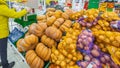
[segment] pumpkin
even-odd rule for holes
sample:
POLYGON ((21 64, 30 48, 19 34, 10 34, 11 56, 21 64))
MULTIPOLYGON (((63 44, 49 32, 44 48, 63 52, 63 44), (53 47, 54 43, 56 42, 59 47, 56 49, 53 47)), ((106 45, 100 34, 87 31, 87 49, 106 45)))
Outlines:
POLYGON ((31 26, 30 24, 29 31, 31 34, 35 34, 36 36, 41 37, 42 36, 44 31, 47 27, 46 23, 40 23, 36 24, 38 23, 33 23, 31 26))
POLYGON ((74 11, 70 9, 66 9, 68 10, 64 10, 66 11, 64 12, 70 16, 74 13, 74 11))
POLYGON ((72 26, 72 21, 68 20, 66 20, 60 27, 59 29, 63 32, 65 32, 65 30, 66 30, 72 26))
POLYGON ((48 26, 50 26, 55 22, 56 18, 55 16, 52 16, 47 18, 47 22, 46 22, 48 26))
POLYGON ((46 35, 51 38, 55 40, 60 40, 62 36, 62 32, 58 29, 54 27, 50 26, 52 27, 48 27, 45 32, 46 35))
POLYGON ((61 68, 61 67, 55 64, 50 64, 49 68, 61 68))
POLYGON ((67 20, 62 24, 69 28, 72 26, 72 21, 71 20, 67 20))
POLYGON ((65 30, 69 30, 67 29, 69 28, 64 25, 61 25, 59 29, 63 32, 65 32, 65 30))
POLYGON ((26 36, 30 35, 29 31, 24 35, 26 36))
POLYGON ((56 10, 54 13, 54 15, 56 18, 60 18, 62 13, 64 13, 60 10, 56 10))
POLYGON ((35 52, 36 50, 37 55, 45 61, 48 61, 50 58, 51 53, 51 49, 47 48, 43 43, 39 43, 36 47, 35 52))
POLYGON ((62 18, 58 18, 56 21, 60 22, 60 24, 63 24, 64 23, 64 19, 62 18))
POLYGON ((38 23, 39 27, 41 27, 44 31, 47 27, 46 23, 38 23))
POLYGON ((53 16, 54 16, 54 12, 50 11, 48 11, 47 13, 46 11, 46 16, 47 18, 53 16))
POLYGON ((60 22, 59 21, 55 21, 53 25, 52 26, 59 28, 60 26, 60 22))
POLYGON ((38 15, 37 18, 37 20, 41 20, 46 19, 46 15, 38 15))
POLYGON ((42 19, 44 20, 38 20, 37 23, 46 23, 47 19, 42 19))
POLYGON ((23 52, 23 51, 27 51, 31 49, 34 49, 38 42, 38 37, 32 34, 31 35, 27 35, 23 38, 18 40, 16 46, 17 44, 18 51, 23 52))
POLYGON ((69 15, 68 14, 64 12, 63 14, 62 12, 62 19, 63 17, 66 21, 67 20, 69 19, 69 15))
POLYGON ((58 28, 64 23, 64 19, 63 18, 59 18, 54 22, 53 26, 54 25, 58 28))
POLYGON ((31 50, 27 51, 25 58, 27 62, 30 66, 32 68, 43 68, 44 64, 44 61, 40 58, 38 57, 34 50, 31 50))
POLYGON ((47 10, 47 12, 50 11, 55 12, 56 9, 54 8, 47 8, 46 12, 47 10))
POLYGON ((19 52, 22 52, 23 50, 20 45, 19 45, 22 40, 23 39, 19 39, 16 44, 17 48, 19 52))
POLYGON ((50 48, 52 48, 52 46, 56 46, 57 43, 52 39, 48 37, 45 35, 44 34, 41 38, 41 42, 48 46, 50 48))

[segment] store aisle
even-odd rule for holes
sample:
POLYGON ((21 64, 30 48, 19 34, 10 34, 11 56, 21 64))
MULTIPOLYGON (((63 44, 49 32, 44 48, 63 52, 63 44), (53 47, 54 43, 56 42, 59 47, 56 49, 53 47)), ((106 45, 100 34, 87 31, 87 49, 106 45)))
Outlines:
MULTIPOLYGON (((24 61, 22 58, 16 51, 13 47, 12 44, 11 46, 9 42, 8 45, 8 61, 10 62, 15 61, 15 66, 12 68, 29 68, 29 67, 24 61)), ((0 68, 2 68, 1 66, 0 68)), ((1 61, 1 60, 0 59, 0 61, 1 61)))

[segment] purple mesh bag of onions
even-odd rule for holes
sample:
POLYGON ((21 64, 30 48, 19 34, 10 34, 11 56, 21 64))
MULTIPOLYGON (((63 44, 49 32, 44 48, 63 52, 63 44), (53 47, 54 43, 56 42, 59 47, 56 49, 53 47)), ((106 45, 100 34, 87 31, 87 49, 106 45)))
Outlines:
POLYGON ((84 52, 84 51, 88 51, 92 49, 93 48, 93 44, 94 38, 91 31, 89 30, 83 30, 79 36, 78 37, 77 45, 77 49, 84 52))
POLYGON ((82 26, 87 27, 91 27, 97 24, 98 23, 98 19, 100 18, 96 18, 93 22, 84 22, 85 17, 81 17, 76 21, 79 22, 82 26))

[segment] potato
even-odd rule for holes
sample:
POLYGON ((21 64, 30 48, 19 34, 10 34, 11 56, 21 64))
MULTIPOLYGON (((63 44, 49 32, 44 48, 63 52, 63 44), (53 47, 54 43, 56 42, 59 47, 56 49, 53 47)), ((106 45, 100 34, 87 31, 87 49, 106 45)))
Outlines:
POLYGON ((84 60, 89 61, 92 59, 87 55, 84 57, 84 60))
POLYGON ((66 62, 64 61, 62 61, 60 65, 62 66, 60 67, 65 67, 66 66, 66 62))
POLYGON ((101 57, 100 59, 102 63, 106 63, 106 61, 104 57, 101 57))
POLYGON ((68 58, 71 59, 72 59, 73 55, 72 57, 72 54, 68 54, 68 58))
POLYGON ((100 55, 101 54, 97 51, 99 50, 93 49, 91 52, 91 54, 95 57, 99 57, 100 55))

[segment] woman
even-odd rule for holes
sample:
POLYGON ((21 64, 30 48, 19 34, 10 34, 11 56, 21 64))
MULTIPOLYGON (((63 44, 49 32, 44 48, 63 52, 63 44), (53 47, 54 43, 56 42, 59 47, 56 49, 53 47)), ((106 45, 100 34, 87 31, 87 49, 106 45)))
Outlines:
POLYGON ((0 0, 0 49, 1 63, 3 67, 4 68, 12 68, 14 66, 15 62, 13 62, 9 64, 7 58, 7 42, 8 38, 7 38, 9 34, 8 20, 10 18, 19 18, 25 15, 25 13, 26 15, 28 11, 29 13, 30 9, 26 8, 28 9, 23 9, 23 10, 19 12, 15 12, 14 10, 10 9, 9 9, 7 4, 4 0, 0 0))

